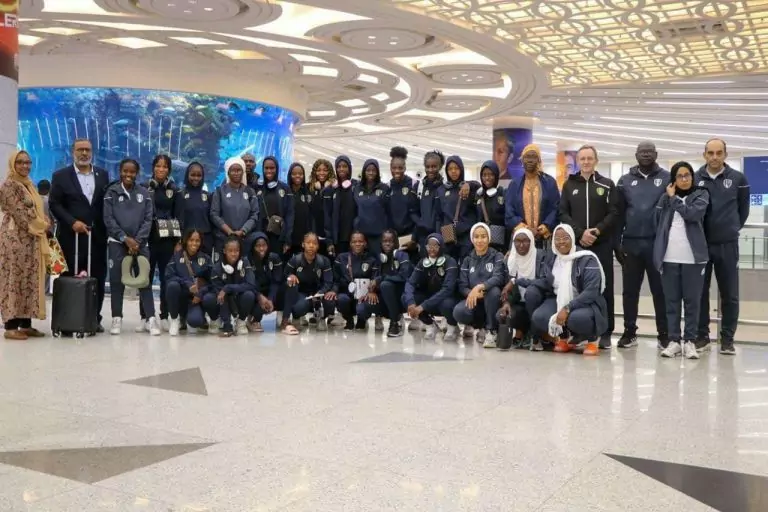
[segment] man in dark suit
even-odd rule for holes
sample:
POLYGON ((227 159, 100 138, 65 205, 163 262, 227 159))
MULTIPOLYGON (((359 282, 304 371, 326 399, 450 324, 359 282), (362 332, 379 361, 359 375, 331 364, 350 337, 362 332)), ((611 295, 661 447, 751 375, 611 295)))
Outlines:
MULTIPOLYGON (((77 139, 73 145, 73 154, 74 164, 54 172, 51 182, 49 201, 50 210, 58 222, 58 239, 67 262, 70 273, 87 269, 88 249, 86 233, 92 232, 91 263, 91 276, 99 281, 99 324, 102 320, 101 311, 104 298, 106 273, 107 237, 103 217, 103 202, 105 190, 109 183, 108 171, 92 166, 92 145, 88 139, 77 139), (75 236, 79 237, 79 262, 75 262, 75 236)), ((103 332, 101 325, 98 332, 103 332)))

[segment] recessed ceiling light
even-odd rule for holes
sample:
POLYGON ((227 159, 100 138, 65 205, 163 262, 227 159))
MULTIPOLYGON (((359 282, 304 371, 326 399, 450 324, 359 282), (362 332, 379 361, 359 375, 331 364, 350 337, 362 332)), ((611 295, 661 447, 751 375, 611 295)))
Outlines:
POLYGON ((206 7, 205 6, 204 11, 211 12, 215 9, 211 7, 206 7))
POLYGON ((162 47, 166 46, 165 44, 150 40, 141 38, 129 37, 120 37, 122 38, 101 39, 102 42, 134 49, 140 49, 156 47, 162 47))
POLYGON ((369 34, 368 39, 376 39, 376 36, 374 35, 370 35, 369 34))
POLYGON ((379 94, 372 96, 372 99, 382 102, 383 102, 390 98, 389 97, 388 94, 384 93, 379 93, 379 94))
POLYGON ((190 10, 184 10, 183 12, 186 14, 190 14, 193 12, 190 10))

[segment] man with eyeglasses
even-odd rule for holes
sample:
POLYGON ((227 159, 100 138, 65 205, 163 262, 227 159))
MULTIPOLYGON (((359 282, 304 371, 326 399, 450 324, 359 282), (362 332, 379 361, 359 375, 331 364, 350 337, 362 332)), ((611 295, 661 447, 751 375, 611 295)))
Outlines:
POLYGON ((705 269, 704 293, 702 293, 696 348, 699 353, 710 351, 709 325, 710 321, 709 296, 712 273, 714 269, 721 300, 721 310, 720 353, 726 355, 735 355, 734 339, 739 317, 739 276, 738 272, 739 246, 738 242, 741 229, 745 224, 749 215, 750 186, 745 175, 732 168, 726 163, 727 155, 727 146, 725 140, 714 138, 707 141, 703 154, 706 164, 697 171, 694 178, 696 186, 708 190, 710 197, 710 205, 706 215, 704 225, 709 251, 709 260, 705 269))
MULTIPOLYGON (((106 271, 107 237, 103 217, 103 205, 104 193, 109 183, 109 176, 106 170, 92 165, 93 149, 89 139, 76 139, 72 146, 74 164, 53 172, 49 197, 50 210, 58 222, 57 236, 69 268, 69 274, 87 269, 88 249, 86 234, 90 232, 92 236, 91 257, 91 276, 98 280, 98 319, 101 324, 101 309, 104 299, 106 271), (77 236, 79 244, 79 261, 75 263, 75 240, 77 236)), ((98 332, 105 332, 100 324, 98 332)))
POLYGON ((617 235, 620 243, 616 256, 622 267, 623 291, 624 332, 618 342, 618 348, 629 348, 637 345, 637 322, 640 293, 645 274, 647 274, 653 300, 659 347, 665 349, 668 341, 668 330, 665 303, 660 272, 653 263, 653 249, 655 237, 655 228, 651 220, 659 198, 663 195, 670 180, 670 173, 657 164, 658 155, 654 144, 648 141, 639 143, 635 154, 638 165, 631 168, 628 173, 620 177, 617 186, 620 214, 617 235))

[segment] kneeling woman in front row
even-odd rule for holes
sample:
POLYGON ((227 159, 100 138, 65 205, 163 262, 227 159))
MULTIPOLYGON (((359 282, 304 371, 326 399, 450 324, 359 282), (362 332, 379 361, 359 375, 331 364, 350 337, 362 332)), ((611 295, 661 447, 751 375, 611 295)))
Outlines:
POLYGON ((434 322, 434 316, 442 316, 446 319, 448 326, 444 341, 456 341, 458 336, 457 323, 453 315, 454 307, 458 301, 456 294, 458 267, 456 260, 449 256, 442 254, 443 248, 443 239, 441 235, 434 233, 428 236, 426 242, 426 250, 427 256, 418 263, 406 284, 403 300, 409 316, 413 319, 420 319, 427 327, 424 339, 429 341, 436 339, 437 327, 434 322))
POLYGON ((607 305, 602 295, 604 288, 605 278, 601 264, 592 251, 576 250, 576 238, 572 228, 565 224, 559 224, 553 232, 553 247, 554 257, 544 262, 543 277, 529 283, 526 279, 517 279, 519 286, 527 286, 526 295, 526 306, 532 311, 531 320, 533 333, 555 343, 555 352, 567 352, 585 342, 583 355, 598 355, 598 336, 607 329, 607 305))
MULTIPOLYGON (((105 192, 103 212, 108 238, 109 271, 112 314, 113 318, 110 333, 117 336, 121 333, 123 312, 123 302, 125 287, 122 281, 122 264, 125 257, 142 256, 149 259, 150 255, 148 241, 151 232, 153 219, 153 204, 148 190, 135 182, 141 166, 134 159, 125 159, 119 163, 120 181, 109 186, 105 192)), ((151 283, 138 291, 143 311, 149 320, 149 330, 151 335, 158 336, 162 333, 156 317, 151 283)))
POLYGON ((337 287, 336 306, 346 322, 345 331, 366 330, 368 319, 372 316, 374 307, 378 305, 378 297, 371 287, 374 278, 378 275, 379 269, 378 259, 368 252, 366 236, 361 231, 353 231, 350 240, 350 252, 339 254, 334 264, 334 276, 337 287))
POLYGON ((398 242, 397 234, 392 228, 383 232, 381 240, 381 252, 379 256, 380 268, 378 275, 372 283, 372 290, 379 296, 379 303, 374 314, 383 316, 389 319, 388 337, 397 337, 402 335, 402 315, 404 311, 402 303, 402 298, 405 288, 405 284, 411 275, 413 267, 407 252, 396 250, 398 242))
POLYGON ((165 271, 166 285, 166 301, 170 318, 169 334, 176 337, 182 328, 190 327, 196 329, 203 327, 205 323, 205 315, 202 305, 202 300, 211 283, 212 259, 201 250, 204 239, 204 234, 196 229, 186 231, 182 239, 182 248, 175 252, 165 271))
POLYGON ((241 256, 241 243, 239 238, 231 237, 224 243, 222 259, 214 267, 211 280, 211 291, 205 295, 203 300, 204 308, 212 320, 209 331, 214 335, 221 328, 220 337, 232 337, 236 332, 239 336, 248 334, 246 319, 253 309, 256 299, 256 287, 255 278, 248 258, 241 256), (233 326, 232 318, 233 314, 238 316, 233 326))
POLYGON ((336 297, 330 260, 323 256, 318 254, 319 246, 319 238, 315 233, 311 232, 305 235, 302 245, 303 252, 292 257, 286 265, 287 287, 285 291, 285 301, 282 321, 280 326, 283 334, 298 335, 299 331, 291 323, 291 317, 297 320, 311 312, 317 311, 321 317, 317 322, 317 328, 321 331, 327 330, 327 323, 326 319, 334 314, 336 297))

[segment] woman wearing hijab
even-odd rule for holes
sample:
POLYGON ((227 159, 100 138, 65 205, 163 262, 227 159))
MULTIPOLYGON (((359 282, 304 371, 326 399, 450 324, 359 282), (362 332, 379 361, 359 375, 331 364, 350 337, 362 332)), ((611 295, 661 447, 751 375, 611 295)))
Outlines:
POLYGON ((45 215, 43 201, 29 177, 32 164, 30 156, 26 151, 17 151, 12 153, 8 161, 8 177, 0 188, 0 210, 3 218, 0 227, 0 313, 5 324, 5 339, 25 341, 30 337, 43 337, 43 333, 32 327, 31 318, 43 320, 46 316, 45 289, 46 269, 50 256, 46 233, 50 226, 50 219, 45 215))
POLYGON ((490 247, 490 227, 483 223, 477 223, 470 229, 470 236, 473 246, 473 250, 463 261, 459 272, 458 289, 463 300, 454 307, 454 317, 457 322, 479 330, 477 334, 477 343, 483 343, 484 348, 496 348, 496 340, 498 329, 498 321, 496 315, 499 305, 502 287, 506 284, 506 267, 503 254, 490 247))
POLYGON ((476 193, 480 187, 479 183, 472 181, 468 182, 470 186, 470 194, 465 199, 459 192, 465 184, 465 169, 462 159, 455 155, 449 157, 446 162, 446 179, 437 192, 438 214, 438 222, 436 227, 438 231, 442 226, 454 225, 457 242, 446 244, 446 251, 460 263, 472 250, 472 246, 469 234, 471 227, 477 222, 476 199, 476 193))
POLYGON ((704 270, 709 257, 708 246, 703 227, 704 218, 709 205, 709 195, 708 190, 694 186, 694 170, 688 162, 678 162, 671 168, 671 180, 666 189, 666 193, 658 201, 654 217, 656 232, 653 255, 655 267, 661 271, 669 333, 669 341, 660 356, 672 358, 682 354, 689 359, 699 359, 695 344, 701 296, 704 285, 704 270), (681 334, 681 314, 683 304, 685 308, 684 330, 681 334))
POLYGON ((321 229, 324 224, 323 213, 321 213, 319 220, 314 214, 316 210, 315 205, 315 198, 320 207, 319 211, 322 212, 323 200, 321 195, 312 194, 306 182, 306 173, 302 164, 295 162, 290 166, 288 179, 293 199, 294 222, 291 232, 291 248, 288 254, 292 255, 301 252, 304 235, 315 230, 315 226, 320 225, 321 229))
MULTIPOLYGON (((309 190, 312 197, 311 208, 313 223, 312 231, 316 232, 320 243, 320 254, 325 256, 329 255, 329 246, 332 246, 333 234, 332 230, 333 196, 335 188, 337 184, 335 172, 331 162, 325 159, 318 159, 313 164, 310 175, 309 190)), ((294 254, 300 253, 303 240, 303 236, 300 238, 292 237, 298 241, 298 250, 294 250, 294 254)), ((337 166, 340 159, 337 158, 337 166)))
POLYGON ((443 254, 443 240, 441 234, 433 233, 426 238, 426 257, 419 261, 406 284, 403 299, 404 305, 410 318, 419 320, 427 326, 424 339, 430 341, 436 340, 437 328, 434 321, 434 316, 443 316, 449 325, 443 341, 456 341, 458 336, 458 327, 453 315, 454 308, 458 300, 456 293, 458 266, 456 262, 451 256, 443 254))
POLYGON ((526 303, 530 310, 534 309, 531 319, 533 333, 555 344, 555 352, 567 352, 585 343, 583 353, 590 356, 599 354, 598 337, 607 329, 607 305, 602 295, 605 284, 605 278, 602 267, 597 257, 590 251, 577 249, 575 235, 572 228, 566 224, 559 224, 553 232, 553 257, 547 260, 540 278, 530 282, 526 279, 518 279, 521 286, 527 286, 526 303))
POLYGON ((192 229, 202 234, 202 246, 200 250, 205 254, 209 256, 213 255, 214 243, 210 213, 211 209, 211 194, 204 190, 205 174, 203 165, 198 162, 192 162, 187 166, 184 183, 184 189, 177 194, 174 206, 174 217, 179 220, 182 233, 186 233, 192 229))
POLYGON ((259 214, 259 204, 255 193, 244 181, 245 164, 241 158, 234 157, 227 160, 225 164, 225 169, 227 173, 227 182, 223 183, 213 194, 211 209, 211 220, 216 228, 215 235, 216 254, 214 254, 214 261, 218 261, 223 250, 224 244, 231 235, 235 237, 241 241, 241 249, 251 247, 253 242, 252 234, 258 226, 259 214))
POLYGON ((263 178, 259 180, 260 186, 256 193, 259 203, 261 226, 261 231, 267 234, 269 241, 269 248, 270 252, 283 256, 289 253, 294 219, 293 199, 291 188, 283 182, 279 181, 279 164, 276 158, 272 156, 266 156, 262 164, 262 172, 263 178))
POLYGON ((367 239, 368 252, 377 258, 381 248, 381 236, 384 230, 388 228, 390 216, 390 190, 389 186, 381 182, 379 162, 373 158, 365 161, 360 182, 354 188, 354 198, 358 212, 354 220, 354 229, 363 233, 367 239))
POLYGON ((527 287, 521 285, 541 277, 541 269, 545 255, 544 251, 537 250, 533 233, 526 228, 521 228, 513 235, 512 246, 507 261, 507 269, 510 280, 501 292, 502 305, 497 314, 497 318, 500 324, 506 324, 514 335, 506 339, 499 338, 497 343, 500 350, 507 350, 513 347, 522 349, 527 348, 537 351, 543 350, 541 343, 537 342, 528 347, 523 340, 531 338, 526 336, 530 328, 530 317, 532 312, 527 310, 527 303, 525 299, 527 287))
POLYGON ((510 231, 505 228, 505 191, 503 187, 499 186, 499 178, 500 172, 496 163, 492 160, 488 160, 482 165, 480 174, 481 180, 481 187, 477 192, 477 218, 482 220, 486 224, 495 228, 498 233, 504 233, 503 239, 498 235, 499 239, 492 242, 491 247, 498 251, 504 253, 509 246, 509 238, 508 234, 510 231))
POLYGON ((533 232, 536 239, 536 245, 539 249, 544 247, 544 242, 549 239, 557 221, 560 194, 555 179, 543 171, 541 152, 539 146, 535 144, 529 144, 523 150, 521 158, 523 163, 524 175, 510 184, 505 194, 505 223, 508 231, 515 231, 521 228, 526 228, 533 232))
POLYGON ((352 178, 352 168, 350 159, 345 155, 341 155, 336 158, 335 164, 336 174, 336 182, 331 190, 330 203, 327 211, 329 215, 326 219, 326 233, 330 240, 328 250, 329 255, 332 256, 349 251, 349 243, 354 227, 355 218, 357 214, 357 206, 354 195, 359 181, 352 178))

